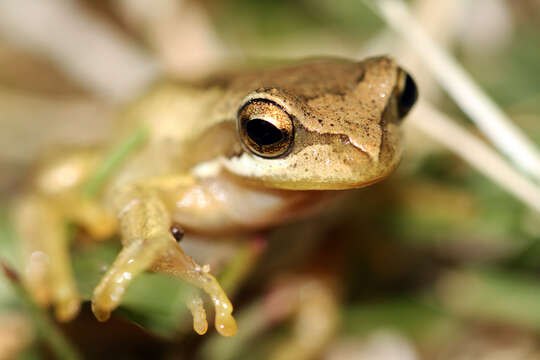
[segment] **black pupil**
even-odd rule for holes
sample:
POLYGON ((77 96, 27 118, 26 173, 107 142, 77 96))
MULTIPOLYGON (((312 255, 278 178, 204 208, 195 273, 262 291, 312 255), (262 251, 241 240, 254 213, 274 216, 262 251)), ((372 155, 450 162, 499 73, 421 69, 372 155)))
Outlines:
POLYGON ((283 139, 283 135, 279 129, 269 122, 261 119, 254 119, 247 122, 246 127, 247 135, 257 144, 261 146, 269 145, 277 143, 283 139))
POLYGON ((416 85, 413 79, 407 74, 406 76, 405 85, 402 93, 400 94, 398 107, 399 109, 399 116, 404 117, 411 109, 415 103, 418 97, 418 93, 416 85))

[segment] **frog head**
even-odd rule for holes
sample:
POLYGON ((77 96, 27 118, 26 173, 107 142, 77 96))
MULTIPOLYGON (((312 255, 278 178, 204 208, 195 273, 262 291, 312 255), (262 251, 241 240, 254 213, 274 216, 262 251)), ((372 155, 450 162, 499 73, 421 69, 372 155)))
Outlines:
POLYGON ((247 84, 253 83, 260 85, 245 96, 238 107, 236 126, 243 151, 225 159, 224 165, 229 172, 251 181, 276 188, 300 190, 359 188, 378 181, 388 176, 398 165, 402 151, 401 123, 403 119, 412 108, 417 98, 417 90, 413 79, 389 57, 377 57, 358 62, 338 60, 322 60, 281 68, 267 70, 238 81, 247 84))

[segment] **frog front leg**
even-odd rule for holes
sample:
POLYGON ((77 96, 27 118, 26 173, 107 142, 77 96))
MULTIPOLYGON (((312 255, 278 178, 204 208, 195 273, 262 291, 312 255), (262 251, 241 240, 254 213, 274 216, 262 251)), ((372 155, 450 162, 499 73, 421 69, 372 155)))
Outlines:
POLYGON ((37 303, 43 306, 54 305, 57 319, 61 321, 68 321, 76 315, 80 306, 80 299, 72 272, 69 251, 70 240, 66 228, 66 220, 83 227, 94 239, 104 239, 116 233, 116 219, 95 200, 81 195, 81 187, 100 159, 100 153, 91 149, 79 149, 71 153, 46 156, 34 175, 33 179, 26 191, 16 198, 13 207, 13 217, 22 257, 22 266, 21 273, 24 284, 37 303))
MULTIPOLYGON (((108 319, 111 312, 119 305, 128 285, 138 274, 146 270, 169 274, 188 282, 204 290, 212 298, 216 311, 215 327, 222 335, 229 336, 236 334, 236 323, 231 314, 233 309, 231 303, 215 278, 210 274, 208 269, 199 265, 190 257, 185 254, 170 232, 171 220, 169 212, 160 195, 169 184, 168 180, 149 182, 144 184, 128 185, 116 191, 114 195, 114 207, 119 220, 121 241, 123 248, 112 265, 94 291, 92 302, 92 308, 94 313, 99 320, 104 321, 108 319)), ((200 299, 196 298, 189 305, 194 315, 194 328, 200 333, 204 333, 206 329, 206 321, 200 299)))
POLYGON ((71 269, 68 251, 68 242, 65 225, 61 214, 55 203, 37 194, 28 194, 18 199, 15 209, 14 218, 18 234, 22 240, 21 242, 24 262, 23 280, 26 287, 38 304, 42 306, 54 304, 56 316, 59 320, 64 321, 70 320, 79 312, 80 300, 71 269))

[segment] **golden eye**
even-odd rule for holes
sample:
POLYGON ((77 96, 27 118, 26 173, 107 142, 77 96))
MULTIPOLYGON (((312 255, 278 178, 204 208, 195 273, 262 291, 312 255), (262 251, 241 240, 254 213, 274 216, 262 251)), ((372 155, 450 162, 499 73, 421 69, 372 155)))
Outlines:
POLYGON ((241 139, 245 146, 253 153, 259 156, 267 158, 273 158, 278 157, 286 153, 290 148, 293 141, 294 133, 292 120, 288 113, 279 105, 270 100, 262 99, 256 99, 248 102, 239 109, 238 116, 238 120, 237 125, 241 139))

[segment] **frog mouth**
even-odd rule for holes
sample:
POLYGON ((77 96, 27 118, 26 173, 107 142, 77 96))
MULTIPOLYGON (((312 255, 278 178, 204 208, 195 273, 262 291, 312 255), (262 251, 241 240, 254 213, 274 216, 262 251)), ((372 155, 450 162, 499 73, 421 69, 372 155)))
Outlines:
POLYGON ((303 155, 316 151, 311 147, 298 155, 298 159, 267 159, 259 158, 247 152, 228 158, 222 158, 222 167, 225 173, 248 182, 271 188, 291 190, 340 190, 364 187, 382 180, 390 175, 398 165, 398 157, 388 158, 388 162, 375 162, 366 154, 359 149, 348 146, 348 153, 335 153, 334 148, 328 144, 319 146, 319 157, 303 161, 303 155), (348 155, 347 162, 340 162, 348 155))

